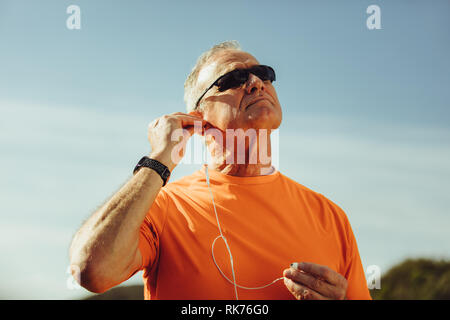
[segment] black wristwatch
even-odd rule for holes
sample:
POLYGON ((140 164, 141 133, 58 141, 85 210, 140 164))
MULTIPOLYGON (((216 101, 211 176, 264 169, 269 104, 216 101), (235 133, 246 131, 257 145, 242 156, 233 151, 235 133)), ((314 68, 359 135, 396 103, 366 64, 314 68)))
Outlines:
POLYGON ((133 174, 137 174, 136 173, 139 169, 143 167, 147 167, 152 169, 158 173, 161 177, 163 181, 163 186, 165 186, 170 176, 170 171, 165 165, 158 161, 154 159, 152 159, 146 156, 145 156, 140 159, 133 172, 133 174))

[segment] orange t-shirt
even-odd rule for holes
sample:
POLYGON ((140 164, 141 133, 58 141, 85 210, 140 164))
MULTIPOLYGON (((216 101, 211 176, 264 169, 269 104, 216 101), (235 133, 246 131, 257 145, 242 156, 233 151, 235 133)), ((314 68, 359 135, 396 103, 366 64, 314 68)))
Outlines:
MULTIPOLYGON (((231 176, 209 169, 210 182, 220 224, 232 253, 237 284, 246 287, 258 287, 263 286, 282 276, 282 272, 293 262, 311 262, 327 266, 345 276, 348 281, 347 299, 370 299, 369 293, 355 238, 345 213, 335 204, 323 196, 294 181, 277 171, 269 175, 250 177, 231 176)), ((212 243, 219 233, 212 201, 203 168, 174 182, 169 183, 160 190, 141 227, 139 246, 143 259, 145 299, 235 299, 234 285, 223 277, 214 263, 211 251, 212 243)), ((239 299, 295 299, 281 280, 263 289, 256 290, 238 289, 239 299)), ((232 274, 229 255, 223 240, 219 238, 214 245, 214 256, 223 273, 231 280, 232 274)))

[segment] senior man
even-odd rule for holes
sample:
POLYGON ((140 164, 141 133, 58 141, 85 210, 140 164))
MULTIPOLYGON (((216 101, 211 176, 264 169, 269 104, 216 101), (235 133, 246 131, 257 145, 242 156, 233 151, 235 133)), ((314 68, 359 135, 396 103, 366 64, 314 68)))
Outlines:
POLYGON ((215 46, 201 56, 185 82, 185 98, 188 114, 179 112, 163 116, 151 122, 147 131, 152 152, 138 163, 130 180, 86 221, 74 237, 70 250, 71 263, 75 278, 88 290, 100 293, 126 280, 138 271, 143 270, 145 299, 371 299, 368 290, 355 238, 345 213, 334 203, 322 195, 288 178, 272 166, 270 133, 281 125, 282 111, 273 83, 276 73, 271 67, 262 65, 250 54, 241 50, 236 41, 228 41, 215 46), (205 139, 211 154, 211 161, 199 170, 176 181, 168 183, 170 173, 183 156, 187 140, 196 132, 205 139), (241 137, 251 130, 257 134, 241 137))

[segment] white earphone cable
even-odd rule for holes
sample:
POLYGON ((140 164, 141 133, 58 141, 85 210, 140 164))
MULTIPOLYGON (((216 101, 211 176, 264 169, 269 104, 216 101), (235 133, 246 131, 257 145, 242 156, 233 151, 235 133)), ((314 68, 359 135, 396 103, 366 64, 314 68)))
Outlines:
MULTIPOLYGON (((218 216, 210 183, 209 179, 208 166, 205 162, 205 157, 204 161, 206 180, 210 193, 212 201, 217 223, 220 235, 214 239, 211 246, 211 250, 212 256, 214 263, 224 278, 228 281, 234 285, 235 293, 236 300, 239 300, 238 297, 237 287, 244 289, 251 290, 263 289, 271 285, 280 280, 284 280, 284 277, 280 277, 274 280, 270 283, 262 286, 256 287, 247 287, 236 284, 236 279, 233 260, 232 254, 227 240, 223 234, 219 220, 218 216), (226 246, 230 259, 231 268, 232 272, 233 280, 232 282, 223 272, 220 268, 216 261, 214 254, 214 245, 218 238, 222 238, 226 246)), ((206 145, 205 148, 206 151, 206 145)))

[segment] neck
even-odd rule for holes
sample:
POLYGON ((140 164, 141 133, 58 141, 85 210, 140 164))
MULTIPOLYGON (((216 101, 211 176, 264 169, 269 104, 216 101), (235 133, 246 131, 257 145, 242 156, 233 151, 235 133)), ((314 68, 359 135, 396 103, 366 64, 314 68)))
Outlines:
POLYGON ((222 173, 234 176, 257 176, 269 174, 273 171, 271 160, 271 149, 270 130, 263 129, 255 130, 256 129, 244 131, 238 129, 226 133, 220 138, 216 136, 212 139, 207 137, 207 144, 211 154, 211 159, 208 164, 208 167, 222 173))

